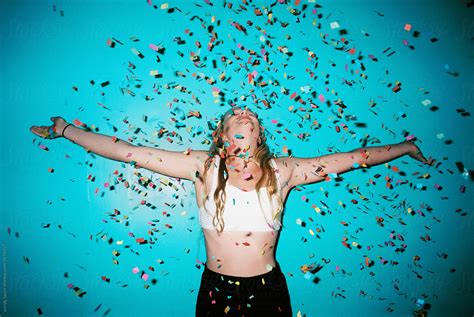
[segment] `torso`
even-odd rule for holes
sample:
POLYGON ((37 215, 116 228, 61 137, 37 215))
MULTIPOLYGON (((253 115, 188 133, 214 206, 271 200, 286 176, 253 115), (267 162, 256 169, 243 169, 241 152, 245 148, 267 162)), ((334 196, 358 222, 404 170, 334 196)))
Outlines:
MULTIPOLYGON (((275 249, 279 231, 252 232, 234 231, 225 231, 219 236, 215 230, 202 228, 205 239, 207 258, 206 266, 213 271, 227 275, 247 277, 263 274, 269 271, 268 265, 275 268, 275 249)), ((254 178, 248 181, 243 180, 229 174, 229 178, 227 184, 235 187, 239 190, 251 191, 255 190, 256 184, 261 175, 261 171, 253 173, 254 178)), ((286 169, 280 164, 278 158, 274 158, 279 169, 282 186, 281 194, 284 203, 290 190, 284 183, 289 177, 286 173, 286 169)), ((197 202, 200 209, 203 203, 200 198, 203 193, 203 184, 199 181, 194 182, 197 202)), ((214 171, 214 164, 211 164, 205 179, 207 190, 211 190, 212 178, 214 171)))

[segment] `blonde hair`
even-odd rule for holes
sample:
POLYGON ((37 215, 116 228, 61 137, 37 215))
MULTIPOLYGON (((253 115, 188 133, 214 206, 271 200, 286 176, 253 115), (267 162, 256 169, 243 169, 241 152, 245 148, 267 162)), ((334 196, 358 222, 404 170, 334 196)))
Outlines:
MULTIPOLYGON (((276 195, 278 203, 278 208, 272 212, 272 221, 277 221, 278 225, 282 225, 280 221, 283 210, 283 203, 281 195, 278 191, 276 175, 270 162, 272 155, 267 144, 263 126, 260 119, 258 119, 260 126, 260 141, 257 148, 254 153, 254 160, 257 166, 263 169, 263 175, 256 184, 256 190, 259 202, 261 207, 260 194, 260 188, 266 185, 270 200, 271 202, 273 195, 276 195)), ((213 225, 216 229, 219 235, 223 232, 225 226, 223 216, 226 197, 225 187, 228 177, 228 172, 225 164, 219 164, 216 190, 214 191, 213 195, 216 206, 216 212, 213 218, 213 225)), ((216 128, 212 134, 213 140, 209 152, 209 156, 204 163, 205 167, 202 177, 203 187, 202 203, 206 211, 206 201, 208 198, 206 182, 204 181, 207 173, 212 163, 213 158, 218 154, 224 161, 227 157, 222 136, 224 128, 224 114, 218 123, 216 128)))

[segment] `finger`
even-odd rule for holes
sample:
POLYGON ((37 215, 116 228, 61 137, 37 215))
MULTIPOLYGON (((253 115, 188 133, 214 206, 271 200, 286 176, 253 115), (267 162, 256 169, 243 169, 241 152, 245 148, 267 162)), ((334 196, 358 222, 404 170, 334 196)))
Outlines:
POLYGON ((34 134, 43 138, 45 138, 45 133, 41 130, 36 130, 31 132, 35 133, 34 134))
POLYGON ((431 166, 435 164, 436 161, 437 163, 436 159, 430 157, 430 161, 429 165, 431 165, 431 166))

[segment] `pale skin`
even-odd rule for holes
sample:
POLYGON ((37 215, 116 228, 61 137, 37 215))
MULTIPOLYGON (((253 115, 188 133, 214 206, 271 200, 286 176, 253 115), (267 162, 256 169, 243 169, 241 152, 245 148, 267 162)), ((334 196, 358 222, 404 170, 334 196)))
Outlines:
MULTIPOLYGON (((166 176, 193 181, 198 208, 202 206, 203 182, 196 176, 196 172, 203 176, 205 161, 208 157, 208 150, 194 150, 181 152, 134 145, 122 140, 114 139, 110 136, 86 131, 71 125, 64 131, 64 137, 90 151, 103 157, 126 163, 136 161, 136 168, 143 168, 166 176)), ((411 157, 427 165, 434 165, 435 161, 431 157, 427 160, 415 144, 408 141, 395 144, 361 148, 349 151, 308 158, 286 157, 276 157, 275 161, 279 170, 282 187, 281 195, 284 202, 292 189, 300 185, 310 184, 330 180, 329 174, 341 174, 355 169, 354 162, 361 167, 369 167, 387 162, 408 154, 411 157)), ((279 231, 271 232, 225 232, 219 237, 215 231, 203 228, 207 257, 206 266, 213 271, 228 275, 247 277, 267 273, 269 269, 268 265, 275 267, 274 251, 279 231)), ((254 190, 259 179, 262 175, 262 171, 251 159, 255 150, 261 140, 259 136, 261 127, 257 118, 249 110, 236 110, 224 122, 224 131, 221 137, 227 142, 226 147, 234 150, 240 148, 240 153, 246 153, 250 159, 231 155, 220 163, 225 162, 229 176, 227 183, 244 191, 254 190), (249 172, 253 177, 246 180, 243 175, 249 172)), ((31 126, 30 131, 43 138, 52 139, 62 137, 61 133, 68 123, 62 117, 52 117, 52 126, 31 126)), ((214 165, 212 164, 204 181, 210 191, 214 165)))

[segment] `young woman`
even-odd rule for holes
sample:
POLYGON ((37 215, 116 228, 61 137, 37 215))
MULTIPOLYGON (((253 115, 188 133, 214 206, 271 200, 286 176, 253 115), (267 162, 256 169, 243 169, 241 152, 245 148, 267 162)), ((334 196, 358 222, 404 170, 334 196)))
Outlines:
POLYGON ((200 150, 180 152, 133 145, 122 140, 80 129, 58 117, 50 118, 55 123, 50 126, 34 126, 29 129, 37 135, 49 139, 64 137, 94 153, 113 160, 129 163, 134 160, 137 168, 144 168, 167 176, 193 181, 196 193, 196 202, 199 209, 199 222, 204 233, 207 257, 197 298, 196 316, 293 316, 286 279, 274 257, 285 201, 291 189, 298 185, 314 183, 324 180, 332 173, 340 174, 362 166, 367 167, 387 162, 406 154, 424 163, 431 165, 436 161, 425 159, 416 145, 407 141, 391 145, 362 148, 347 152, 331 154, 313 158, 273 157, 266 143, 264 128, 257 114, 247 108, 235 107, 223 114, 213 134, 213 141, 209 151, 200 150))

